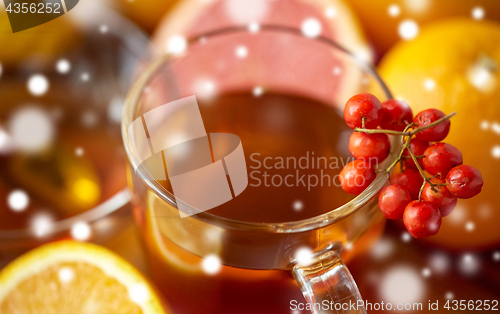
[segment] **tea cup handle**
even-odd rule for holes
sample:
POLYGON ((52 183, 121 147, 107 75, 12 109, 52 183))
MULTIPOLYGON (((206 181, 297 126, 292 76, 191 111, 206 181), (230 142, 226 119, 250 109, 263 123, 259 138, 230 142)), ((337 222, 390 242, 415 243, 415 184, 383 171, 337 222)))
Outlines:
POLYGON ((292 272, 313 314, 326 313, 366 313, 365 307, 357 286, 352 276, 340 257, 340 248, 338 246, 314 257, 313 260, 305 265, 299 263, 294 266, 292 272))

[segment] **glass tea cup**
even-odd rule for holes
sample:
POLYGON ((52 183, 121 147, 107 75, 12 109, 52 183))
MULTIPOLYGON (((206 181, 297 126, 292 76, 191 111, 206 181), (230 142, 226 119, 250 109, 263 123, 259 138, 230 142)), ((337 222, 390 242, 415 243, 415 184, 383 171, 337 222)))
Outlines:
POLYGON ((98 243, 114 250, 137 265, 142 266, 139 241, 132 242, 136 234, 129 204, 130 198, 125 176, 126 157, 121 142, 120 125, 124 99, 138 67, 147 61, 149 40, 145 34, 129 21, 104 6, 89 1, 78 5, 78 9, 42 26, 18 33, 4 33, 0 38, 0 45, 11 46, 0 54, 1 71, 0 79, 0 195, 2 202, 0 209, 0 268, 29 249, 51 241, 70 238, 98 243))
MULTIPOLYGON (((298 171, 304 171, 308 179, 319 171, 320 156, 350 161, 347 145, 350 132, 341 118, 342 107, 350 96, 362 92, 371 92, 384 101, 392 96, 374 69, 334 42, 324 37, 310 38, 293 28, 261 25, 257 29, 238 27, 218 30, 186 41, 180 37, 171 53, 156 60, 143 74, 129 93, 122 122, 122 133, 129 161, 129 179, 133 197, 134 215, 143 235, 153 279, 174 309, 181 313, 290 313, 298 303, 310 303, 316 312, 340 312, 351 303, 356 304, 354 312, 365 312, 358 289, 341 256, 343 251, 370 241, 383 226, 384 220, 377 206, 377 194, 387 181, 387 176, 381 173, 363 193, 353 199, 340 189, 338 182, 339 165, 334 169, 321 169, 321 184, 327 173, 336 184, 303 186, 298 171), (275 164, 280 158, 299 162, 284 170, 275 164), (300 158, 317 164, 306 168, 300 166, 300 158), (271 170, 267 185, 261 174, 271 170)), ((382 165, 390 164, 396 156, 392 153, 382 165)))

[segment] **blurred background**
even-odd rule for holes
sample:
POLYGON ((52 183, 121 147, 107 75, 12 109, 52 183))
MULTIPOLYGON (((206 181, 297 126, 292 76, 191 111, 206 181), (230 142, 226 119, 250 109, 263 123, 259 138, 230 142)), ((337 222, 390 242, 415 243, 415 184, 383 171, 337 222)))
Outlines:
POLYGON ((18 255, 43 243, 62 238, 93 242, 106 246, 147 274, 141 246, 128 204, 131 196, 126 192, 125 157, 120 134, 121 113, 126 94, 142 66, 158 55, 176 50, 179 40, 223 27, 255 23, 284 25, 304 29, 319 24, 324 35, 346 47, 362 60, 373 63, 396 98, 408 101, 415 113, 428 108, 437 108, 447 113, 457 111, 447 141, 461 149, 465 161, 481 170, 485 183, 481 195, 469 200, 460 200, 454 212, 445 219, 438 235, 427 239, 413 239, 399 222, 389 221, 381 238, 369 249, 353 247, 348 253, 348 265, 364 298, 370 302, 424 302, 439 300, 500 300, 500 198, 497 188, 500 183, 500 0, 449 1, 441 0, 186 0, 179 1, 159 0, 82 0, 78 6, 64 16, 32 29, 12 34, 4 5, 0 5, 0 268, 18 255))

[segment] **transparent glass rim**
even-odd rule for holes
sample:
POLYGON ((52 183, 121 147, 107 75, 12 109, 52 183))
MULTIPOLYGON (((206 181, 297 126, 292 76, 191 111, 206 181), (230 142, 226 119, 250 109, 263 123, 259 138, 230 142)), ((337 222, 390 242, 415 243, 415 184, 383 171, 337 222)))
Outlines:
MULTIPOLYGON (((94 3, 91 5, 97 5, 99 13, 91 19, 84 22, 90 25, 101 26, 97 21, 106 18, 106 23, 109 27, 108 34, 120 39, 126 48, 140 60, 147 61, 149 39, 145 32, 132 22, 117 12, 104 5, 94 3)), ((131 199, 131 193, 127 186, 126 186, 106 200, 94 207, 81 213, 61 220, 55 221, 51 230, 44 234, 45 237, 70 229, 76 222, 90 222, 95 221, 110 214, 126 205, 131 199)), ((16 240, 36 237, 31 228, 27 227, 26 228, 14 229, 0 230, 0 240, 16 240)))
MULTIPOLYGON (((275 223, 262 223, 242 221, 226 218, 205 212, 198 213, 192 217, 220 227, 243 230, 256 230, 273 233, 281 233, 302 232, 327 226, 352 214, 369 202, 387 182, 387 174, 380 172, 367 189, 347 203, 320 215, 301 220, 275 223)), ((146 68, 132 88, 127 96, 122 121, 122 136, 129 163, 134 164, 128 142, 127 129, 134 119, 135 105, 139 100, 142 92, 150 79, 165 62, 178 56, 167 52, 155 60, 146 68)), ((319 41, 343 53, 349 57, 369 74, 379 84, 387 99, 393 99, 392 94, 377 72, 374 66, 365 62, 338 43, 325 37, 320 36, 315 38, 308 38, 313 41, 319 41)), ((187 41, 189 45, 198 41, 203 38, 207 40, 218 36, 247 32, 251 32, 247 26, 236 26, 216 30, 192 37, 187 41)), ((145 185, 164 201, 176 207, 174 195, 163 188, 158 182, 150 180, 140 173, 136 173, 145 185)), ((258 32, 281 32, 307 38, 303 35, 300 30, 290 27, 274 25, 260 25, 258 32)), ((395 136, 390 154, 384 163, 388 165, 397 159, 395 152, 400 144, 400 138, 395 136)))

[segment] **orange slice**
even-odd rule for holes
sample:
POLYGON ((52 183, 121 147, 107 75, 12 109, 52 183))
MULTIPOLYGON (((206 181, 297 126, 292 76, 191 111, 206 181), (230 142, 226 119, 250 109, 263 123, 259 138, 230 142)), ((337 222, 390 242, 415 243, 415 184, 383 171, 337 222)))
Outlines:
POLYGON ((63 241, 45 245, 33 250, 18 258, 11 263, 0 272, 0 313, 83 313, 166 313, 159 299, 151 286, 143 276, 130 264, 110 251, 97 245, 72 241, 63 241))

